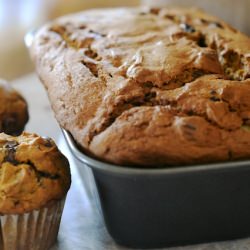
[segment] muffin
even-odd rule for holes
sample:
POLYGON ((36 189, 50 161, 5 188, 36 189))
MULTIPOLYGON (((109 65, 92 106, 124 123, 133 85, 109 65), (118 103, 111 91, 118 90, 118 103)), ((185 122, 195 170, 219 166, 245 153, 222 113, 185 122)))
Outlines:
POLYGON ((45 250, 54 244, 56 240, 66 195, 71 183, 69 164, 67 160, 57 148, 54 142, 49 138, 44 138, 35 134, 23 133, 19 137, 14 137, 1 133, 0 136, 0 159, 1 163, 0 176, 0 212, 1 228, 0 249, 7 250, 45 250))
POLYGON ((59 18, 40 29, 35 36, 31 51, 39 75, 48 92, 51 103, 60 126, 70 132, 83 151, 101 160, 120 165, 151 167, 198 164, 212 162, 222 162, 250 158, 250 38, 219 19, 194 8, 187 9, 169 8, 122 8, 91 10, 59 18))
POLYGON ((0 132, 3 132, 7 134, 14 135, 19 135, 24 129, 25 125, 27 122, 29 117, 28 116, 28 109, 27 104, 23 97, 16 91, 7 83, 4 81, 0 79, 0 132))

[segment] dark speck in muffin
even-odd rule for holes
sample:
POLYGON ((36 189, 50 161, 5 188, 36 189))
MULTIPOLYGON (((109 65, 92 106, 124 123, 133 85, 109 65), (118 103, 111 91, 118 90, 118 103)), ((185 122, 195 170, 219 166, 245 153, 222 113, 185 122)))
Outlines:
POLYGON ((5 162, 9 162, 13 164, 13 165, 17 165, 18 163, 15 158, 16 148, 19 144, 15 141, 8 141, 5 145, 6 152, 4 160, 5 162))
POLYGON ((45 142, 44 145, 46 147, 52 147, 53 146, 52 139, 48 137, 44 136, 45 137, 42 137, 45 142))
POLYGON ((210 97, 210 100, 214 102, 220 101, 221 100, 217 97, 215 96, 211 96, 213 97, 210 97))
POLYGON ((214 90, 211 90, 210 93, 212 95, 214 95, 218 93, 214 90))

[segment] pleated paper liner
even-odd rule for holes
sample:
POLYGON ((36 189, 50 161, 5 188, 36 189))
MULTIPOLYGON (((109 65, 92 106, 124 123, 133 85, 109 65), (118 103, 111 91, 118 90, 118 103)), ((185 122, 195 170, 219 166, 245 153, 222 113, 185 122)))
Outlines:
POLYGON ((44 207, 39 210, 35 210, 31 212, 18 215, 6 215, 0 216, 1 224, 0 249, 3 250, 48 250, 56 241, 59 228, 65 200, 64 198, 63 200, 54 202, 48 206, 44 207))

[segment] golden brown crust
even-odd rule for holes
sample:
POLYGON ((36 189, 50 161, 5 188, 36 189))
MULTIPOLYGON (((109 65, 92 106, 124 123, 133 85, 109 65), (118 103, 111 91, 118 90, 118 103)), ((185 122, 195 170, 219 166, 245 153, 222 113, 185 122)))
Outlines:
POLYGON ((138 165, 171 165, 232 160, 250 157, 250 107, 249 103, 250 93, 250 39, 223 22, 196 9, 143 8, 99 10, 88 11, 59 19, 41 29, 37 34, 31 50, 32 55, 36 63, 38 73, 47 89, 57 119, 62 127, 68 130, 82 147, 100 159, 119 164, 138 165))
POLYGON ((43 138, 33 134, 24 133, 18 137, 14 137, 1 133, 0 136, 0 160, 1 164, 0 173, 0 214, 18 214, 38 209, 56 200, 59 200, 64 198, 70 186, 70 175, 69 164, 67 160, 60 152, 53 141, 49 138, 43 138))
POLYGON ((4 132, 11 135, 16 135, 21 134, 28 120, 28 109, 27 104, 23 97, 16 91, 7 83, 4 81, 0 79, 0 132, 4 132))

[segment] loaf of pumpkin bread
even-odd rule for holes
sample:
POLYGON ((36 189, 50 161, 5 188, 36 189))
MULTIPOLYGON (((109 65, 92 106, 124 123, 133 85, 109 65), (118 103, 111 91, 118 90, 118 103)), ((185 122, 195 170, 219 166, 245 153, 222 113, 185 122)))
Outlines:
POLYGON ((39 76, 46 88, 56 117, 61 127, 69 131, 82 150, 101 160, 120 165, 152 167, 227 161, 250 158, 250 38, 220 20, 197 9, 159 8, 140 7, 136 8, 104 9, 87 11, 60 18, 46 25, 37 32, 30 50, 39 76))

